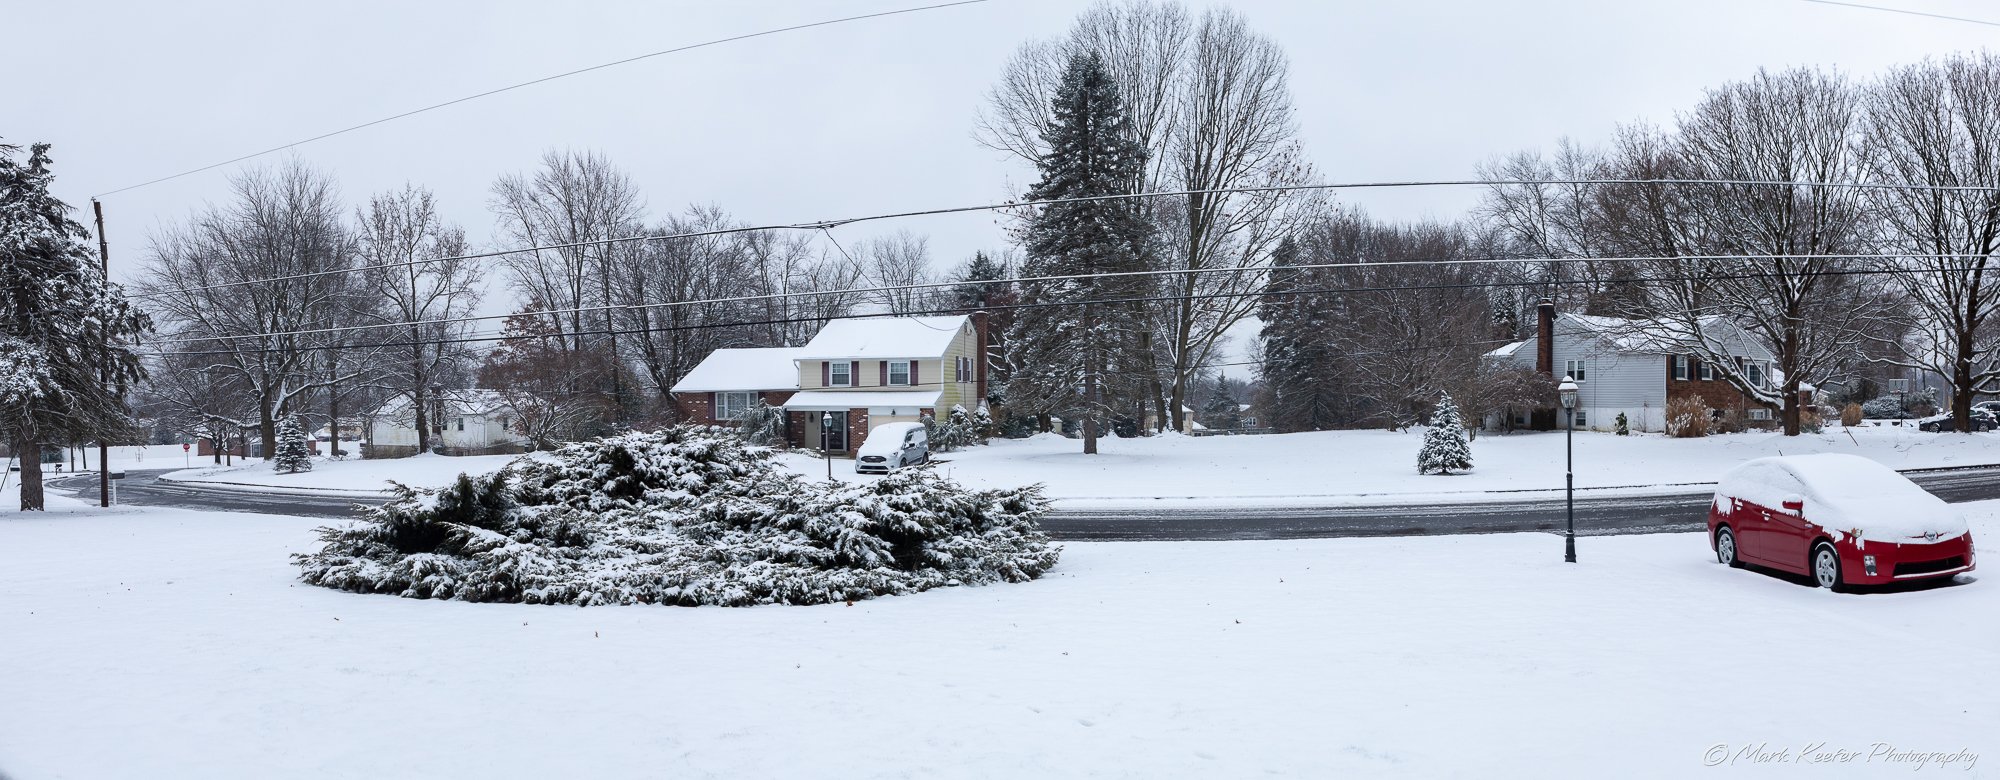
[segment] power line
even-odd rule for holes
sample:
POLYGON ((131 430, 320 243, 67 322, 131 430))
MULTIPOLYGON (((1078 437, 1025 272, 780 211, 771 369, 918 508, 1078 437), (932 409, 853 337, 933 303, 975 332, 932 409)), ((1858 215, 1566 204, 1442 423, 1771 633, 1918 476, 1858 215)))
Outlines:
POLYGON ((534 79, 427 106, 336 130, 268 149, 94 195, 94 199, 156 184, 281 151, 328 138, 446 107, 542 83, 656 57, 734 42, 801 30, 850 22, 987 2, 987 0, 960 0, 952 2, 845 17, 789 26, 705 41, 653 52, 534 79))
MULTIPOLYGON (((1700 274, 1589 280, 1553 280, 1474 282, 1449 284, 1244 291, 1182 295, 1141 296, 1077 301, 1052 301, 981 307, 980 311, 1009 311, 1062 306, 1085 306, 1225 298, 1290 296, 1294 295, 1482 289, 1504 287, 1560 286, 1593 283, 1613 284, 1700 281, 1753 278, 1743 274, 1700 274)), ((569 331, 558 333, 517 335, 497 334, 435 339, 295 347, 258 347, 239 349, 135 353, 145 357, 163 357, 181 355, 220 355, 337 350, 358 350, 386 347, 564 338, 583 336, 625 335, 821 322, 829 318, 804 316, 728 322, 569 331)), ((1843 269, 1820 272, 1827 276, 1865 276, 1898 273, 1903 269, 1843 269)), ((941 308, 881 316, 915 316, 967 314, 964 308, 941 308)), ((259 338, 253 334, 210 339, 259 338)), ((1364 267, 1368 264, 1347 264, 1352 267, 1364 267)))
POLYGON ((1812 3, 1892 13, 1963 22, 1991 26, 2000 26, 2000 22, 1939 14, 1935 13, 1841 1, 1837 0, 1803 0, 1812 3))
POLYGON ((812 291, 788 292, 652 303, 634 303, 520 311, 508 314, 477 315, 406 322, 378 323, 285 331, 215 336, 197 336, 155 340, 153 344, 181 344, 255 338, 273 338, 502 320, 517 316, 545 316, 748 303, 787 299, 948 288, 970 285, 1013 284, 1069 280, 1093 280, 1136 277, 1354 269, 1377 269, 1390 267, 1595 262, 1708 262, 1738 260, 1850 260, 1939 259, 1960 256, 1948 254, 1925 255, 1898 253, 1820 254, 1789 255, 1761 254, 1652 256, 1630 256, 1587 258, 1543 257, 1511 258, 1441 258, 1372 262, 1340 262, 1282 266, 1236 266, 1196 269, 1172 269, 1017 277, 971 281, 963 280, 812 291))
POLYGON ((484 259, 532 252, 779 230, 820 231, 831 237, 830 229, 862 222, 1048 206, 1068 203, 1187 196, 1201 194, 1246 194, 1351 189, 1406 188, 1440 186, 1556 186, 1657 185, 1759 186, 1985 192, 2000 191, 2000 185, 1940 185, 1870 182, 1820 182, 1718 179, 1515 179, 1511 180, 1454 180, 1363 182, 1183 190, 1091 196, 978 205, 882 214, 841 219, 725 228, 669 234, 643 234, 614 238, 506 249, 460 255, 334 269, 133 294, 131 298, 142 299, 260 284, 461 260, 484 259))

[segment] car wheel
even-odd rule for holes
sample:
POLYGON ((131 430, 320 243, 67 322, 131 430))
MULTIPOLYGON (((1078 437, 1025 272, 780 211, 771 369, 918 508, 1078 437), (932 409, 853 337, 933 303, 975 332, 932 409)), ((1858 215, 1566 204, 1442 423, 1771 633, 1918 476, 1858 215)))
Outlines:
POLYGON ((1733 568, 1741 568, 1743 564, 1738 556, 1737 544, 1732 531, 1727 527, 1722 527, 1717 532, 1715 543, 1718 562, 1733 568))
POLYGON ((1843 590, 1841 567, 1837 550, 1830 544, 1822 542, 1814 548, 1811 569, 1815 583, 1820 587, 1839 592, 1843 590))

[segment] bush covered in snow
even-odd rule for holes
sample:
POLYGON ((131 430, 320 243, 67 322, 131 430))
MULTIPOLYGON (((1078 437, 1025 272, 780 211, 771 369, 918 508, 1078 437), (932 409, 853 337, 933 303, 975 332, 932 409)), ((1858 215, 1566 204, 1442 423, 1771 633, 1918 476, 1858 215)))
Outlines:
POLYGON ((1705 401, 1697 396, 1680 396, 1669 400, 1665 409, 1665 424, 1668 435, 1675 438, 1699 438, 1709 435, 1712 415, 1705 401))
POLYGON ((727 429, 684 426, 653 433, 637 433, 566 446, 546 460, 524 458, 489 476, 465 476, 441 491, 397 487, 398 497, 352 524, 321 529, 322 550, 294 557, 306 582, 339 589, 425 598, 583 605, 645 603, 689 605, 811 604, 921 591, 939 586, 1031 581, 1056 564, 1059 553, 1036 522, 1049 505, 1037 486, 1007 490, 968 490, 923 467, 899 470, 881 479, 851 484, 806 480, 775 465, 769 449, 748 445, 727 429))

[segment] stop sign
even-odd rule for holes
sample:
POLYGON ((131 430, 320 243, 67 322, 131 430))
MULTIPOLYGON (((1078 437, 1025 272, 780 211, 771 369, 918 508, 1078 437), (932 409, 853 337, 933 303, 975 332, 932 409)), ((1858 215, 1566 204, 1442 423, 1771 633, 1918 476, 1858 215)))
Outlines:
POLYGON ((183 448, 184 452, 185 452, 191 449, 191 444, 183 442, 183 448))

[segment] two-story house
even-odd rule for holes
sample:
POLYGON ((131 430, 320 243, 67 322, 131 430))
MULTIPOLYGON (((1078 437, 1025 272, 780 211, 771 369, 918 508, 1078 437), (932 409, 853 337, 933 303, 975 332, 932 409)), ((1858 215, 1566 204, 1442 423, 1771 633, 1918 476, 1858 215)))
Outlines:
MULTIPOLYGON (((1664 431, 1668 401, 1685 396, 1699 397, 1714 415, 1731 411, 1752 422, 1772 421, 1774 409, 1748 396, 1726 381, 1715 367, 1694 356, 1681 329, 1671 323, 1565 313, 1557 316, 1551 303, 1538 308, 1537 336, 1489 351, 1487 360, 1539 371, 1554 382, 1565 375, 1574 378, 1580 391, 1574 422, 1578 429, 1611 430, 1621 412, 1635 431, 1664 431)), ((1703 321, 1702 332, 1710 344, 1720 345, 1741 374, 1766 386, 1774 384, 1773 354, 1751 335, 1718 316, 1703 321)), ((1539 428, 1562 427, 1557 414, 1545 409, 1539 416, 1519 411, 1515 425, 1539 428)), ((1497 427, 1498 419, 1488 419, 1488 427, 1497 427)))
POLYGON ((756 401, 785 408, 789 443, 796 447, 852 453, 873 426, 891 422, 916 422, 924 415, 942 415, 956 404, 975 409, 986 394, 985 342, 979 315, 908 317, 887 316, 832 320, 802 348, 717 349, 670 390, 677 406, 685 417, 699 423, 729 425, 756 401))

